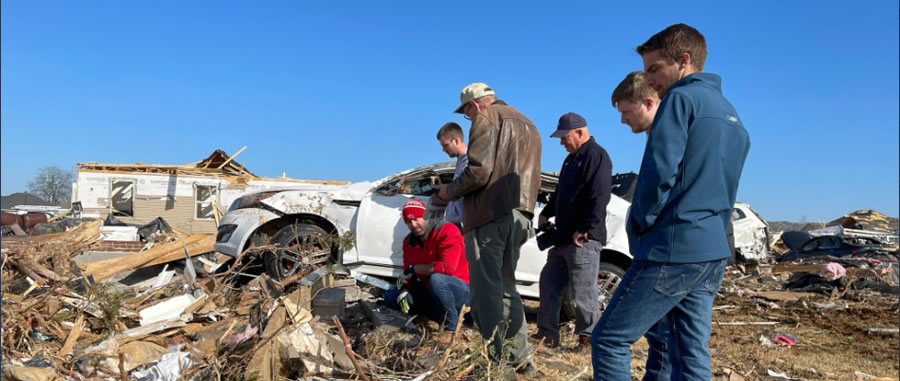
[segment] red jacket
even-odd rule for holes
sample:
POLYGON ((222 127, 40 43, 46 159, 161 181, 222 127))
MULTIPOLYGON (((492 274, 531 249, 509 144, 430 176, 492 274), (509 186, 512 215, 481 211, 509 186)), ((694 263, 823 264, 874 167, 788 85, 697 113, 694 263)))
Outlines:
MULTIPOLYGON (((469 274, 468 263, 465 257, 465 249, 463 237, 455 224, 445 223, 441 226, 437 227, 430 232, 422 245, 421 240, 415 237, 412 245, 410 245, 411 233, 403 241, 403 269, 407 268, 411 265, 434 263, 434 272, 455 276, 469 285, 469 274)), ((427 278, 417 275, 419 278, 427 282, 427 278)))

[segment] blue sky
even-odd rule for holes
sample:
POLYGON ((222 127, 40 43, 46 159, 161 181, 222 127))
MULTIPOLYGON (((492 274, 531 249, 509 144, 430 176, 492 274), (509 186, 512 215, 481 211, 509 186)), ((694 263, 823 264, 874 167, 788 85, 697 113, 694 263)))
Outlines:
POLYGON ((899 216, 898 119, 898 1, 827 2, 815 1, 705 2, 573 2, 501 2, 478 8, 475 3, 389 2, 211 1, 3 1, 0 5, 0 125, 0 194, 22 191, 40 166, 72 168, 79 162, 182 164, 199 160, 218 148, 230 153, 248 147, 237 159, 259 175, 358 181, 375 179, 418 165, 447 160, 433 135, 444 122, 456 121, 468 129, 467 121, 453 113, 461 87, 476 81, 489 83, 501 98, 530 117, 544 136, 543 170, 558 170, 566 152, 550 137, 559 116, 572 110, 586 117, 591 133, 611 154, 615 172, 638 171, 645 139, 630 133, 609 101, 611 92, 626 73, 642 68, 634 47, 668 25, 684 21, 706 36, 709 54, 704 70, 722 75, 724 95, 737 107, 753 142, 737 195, 769 220, 829 220, 858 209, 874 209, 892 216, 899 216))

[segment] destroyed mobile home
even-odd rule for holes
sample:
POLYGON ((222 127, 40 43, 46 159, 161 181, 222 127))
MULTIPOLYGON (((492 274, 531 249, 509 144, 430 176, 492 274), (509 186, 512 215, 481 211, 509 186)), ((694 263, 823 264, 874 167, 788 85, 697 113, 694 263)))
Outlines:
POLYGON ((246 193, 302 185, 310 189, 336 183, 327 181, 310 181, 285 178, 263 178, 255 175, 234 159, 243 149, 230 156, 218 149, 202 161, 183 165, 79 163, 72 198, 82 205, 84 216, 102 219, 111 214, 127 224, 145 224, 158 217, 162 217, 176 228, 193 233, 216 233, 218 219, 231 202, 246 193))

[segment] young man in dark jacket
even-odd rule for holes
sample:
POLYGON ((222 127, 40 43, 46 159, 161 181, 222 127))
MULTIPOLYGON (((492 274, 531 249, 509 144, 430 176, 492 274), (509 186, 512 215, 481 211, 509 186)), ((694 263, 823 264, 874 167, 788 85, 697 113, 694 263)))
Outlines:
POLYGON ((695 29, 682 23, 667 27, 636 49, 642 57, 649 84, 663 98, 651 127, 626 227, 634 259, 592 334, 594 380, 630 380, 630 346, 662 318, 668 318, 677 352, 673 359, 672 379, 711 379, 710 356, 707 346, 710 333, 713 301, 721 284, 727 259, 730 255, 725 231, 731 215, 742 170, 750 146, 749 137, 734 108, 722 95, 720 76, 702 72, 706 54, 705 38, 695 29))
MULTIPOLYGON (((469 300, 469 272, 465 252, 463 238, 457 226, 439 219, 424 219, 426 205, 418 199, 412 199, 403 207, 403 218, 411 233, 404 239, 403 246, 404 287, 413 299, 408 313, 421 314, 436 322, 445 324, 445 330, 452 331, 456 329, 459 309, 469 300)), ((385 303, 394 308, 400 308, 402 300, 399 288, 392 287, 385 294, 385 303)))
POLYGON ((578 114, 569 112, 560 117, 557 129, 550 137, 560 138, 560 142, 569 153, 562 166, 557 187, 539 218, 539 225, 545 224, 550 217, 555 217, 556 232, 554 239, 554 247, 549 250, 547 261, 540 274, 540 306, 537 318, 538 331, 534 338, 544 338, 549 347, 559 346, 559 314, 564 290, 571 284, 576 307, 575 326, 579 347, 588 343, 592 331, 599 318, 598 289, 597 282, 601 250, 606 243, 606 208, 611 196, 611 178, 612 164, 608 154, 589 133, 585 119, 578 114))

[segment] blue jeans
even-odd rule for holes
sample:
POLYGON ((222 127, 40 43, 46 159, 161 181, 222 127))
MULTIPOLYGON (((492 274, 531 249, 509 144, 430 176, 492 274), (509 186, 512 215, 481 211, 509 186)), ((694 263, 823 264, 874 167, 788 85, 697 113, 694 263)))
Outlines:
POLYGON ((667 317, 670 330, 667 341, 676 352, 669 355, 672 364, 671 376, 672 380, 711 380, 710 354, 707 346, 710 334, 712 309, 716 293, 720 288, 727 259, 722 259, 708 262, 694 263, 664 263, 645 261, 635 261, 629 268, 594 330, 591 338, 592 350, 592 362, 595 380, 630 380, 631 345, 661 320, 667 317))
POLYGON ((646 365, 646 371, 642 381, 669 381, 671 378, 673 358, 677 358, 677 351, 672 343, 673 335, 670 334, 671 330, 670 321, 667 314, 647 331, 644 336, 647 340, 648 344, 648 355, 646 365))
MULTIPOLYGON (((440 273, 433 273, 429 278, 429 287, 414 277, 408 287, 409 291, 413 298, 413 304, 410 311, 411 314, 421 314, 438 323, 444 323, 446 331, 454 331, 457 326, 459 310, 469 301, 469 286, 457 277, 440 273)), ((400 291, 395 287, 391 287, 385 294, 385 304, 391 308, 399 309, 396 300, 400 291)))

